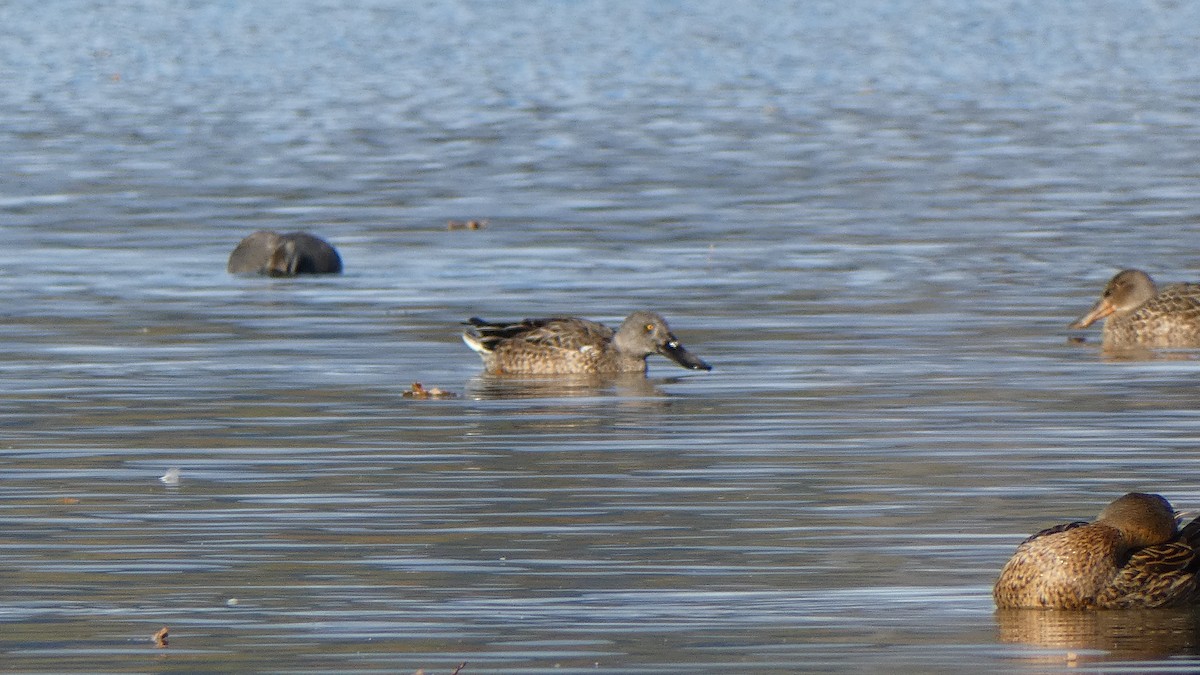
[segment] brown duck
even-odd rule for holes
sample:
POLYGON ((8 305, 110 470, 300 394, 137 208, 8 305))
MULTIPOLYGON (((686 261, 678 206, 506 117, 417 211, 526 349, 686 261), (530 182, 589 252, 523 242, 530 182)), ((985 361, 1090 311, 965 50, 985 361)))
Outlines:
POLYGON ((685 349, 660 315, 645 310, 631 313, 616 331, 600 323, 576 317, 529 319, 514 323, 491 323, 478 318, 470 318, 462 339, 481 356, 487 372, 494 374, 533 375, 578 375, 646 372, 648 355, 661 354, 682 367, 695 370, 711 370, 711 366, 685 349))
POLYGON ((1106 348, 1179 348, 1200 347, 1200 284, 1173 284, 1159 289, 1148 274, 1140 270, 1129 269, 1120 272, 1108 282, 1099 300, 1088 313, 1071 324, 1071 328, 1086 328, 1099 319, 1105 319, 1102 335, 1102 345, 1106 348))
POLYGON ((1200 517, 1178 530, 1175 513, 1168 501, 1157 494, 1129 493, 1110 503, 1093 522, 1075 522, 1044 529, 1023 542, 1003 568, 992 592, 996 605, 1002 609, 1036 608, 1053 609, 1100 609, 1176 607, 1198 603, 1200 596, 1197 574, 1200 569, 1200 517))

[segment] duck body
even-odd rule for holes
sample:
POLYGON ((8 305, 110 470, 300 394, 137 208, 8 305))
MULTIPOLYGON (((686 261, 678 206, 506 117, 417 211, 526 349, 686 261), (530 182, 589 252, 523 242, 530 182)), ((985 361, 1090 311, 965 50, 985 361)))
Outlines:
POLYGON ((228 272, 234 274, 258 274, 270 276, 287 277, 303 274, 334 274, 342 272, 342 260, 334 247, 319 237, 303 232, 278 233, 266 230, 262 230, 249 235, 240 242, 231 254, 227 266, 228 272))
POLYGON ((1111 503, 1093 522, 1072 522, 1043 530, 1024 541, 1003 568, 993 590, 994 601, 1000 609, 1063 609, 1067 610, 1180 607, 1200 603, 1200 517, 1179 531, 1171 505, 1159 495, 1132 492, 1111 503))
POLYGON ((711 370, 711 366, 687 351, 672 333, 662 317, 652 312, 641 311, 630 314, 616 331, 600 323, 576 317, 560 317, 528 319, 512 323, 493 323, 477 318, 467 320, 469 327, 463 334, 463 341, 481 356, 486 371, 492 374, 535 375, 574 375, 646 372, 648 355, 661 354, 687 369, 711 370))
POLYGON ((1110 280, 1098 301, 1088 313, 1071 324, 1071 328, 1085 328, 1101 318, 1105 319, 1102 334, 1102 345, 1107 349, 1138 348, 1200 348, 1200 284, 1184 283, 1169 285, 1159 289, 1146 272, 1131 269, 1120 272, 1110 280))

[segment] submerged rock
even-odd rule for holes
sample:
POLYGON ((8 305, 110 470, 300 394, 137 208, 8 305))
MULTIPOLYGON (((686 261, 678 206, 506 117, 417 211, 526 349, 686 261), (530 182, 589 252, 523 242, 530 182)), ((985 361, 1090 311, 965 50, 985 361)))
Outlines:
POLYGON ((293 232, 281 234, 272 231, 262 230, 249 235, 240 242, 230 255, 227 267, 228 272, 234 274, 259 274, 271 276, 294 276, 300 274, 330 274, 342 272, 342 261, 336 249, 323 239, 304 232, 293 232))

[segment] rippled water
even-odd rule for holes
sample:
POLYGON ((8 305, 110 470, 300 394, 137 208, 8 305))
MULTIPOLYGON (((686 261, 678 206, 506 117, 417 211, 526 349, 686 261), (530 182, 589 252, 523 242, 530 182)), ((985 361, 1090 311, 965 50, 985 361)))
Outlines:
POLYGON ((1140 266, 1162 280, 1196 279, 1200 130, 1200 7, 1187 3, 921 3, 427 2, 10 3, 1 8, 0 291, 5 298, 0 345, 0 657, 5 671, 362 672, 493 673, 754 672, 1082 668, 1195 670, 1200 644, 1196 613, 997 614, 988 593, 997 570, 1024 535, 1058 521, 1090 517, 1121 492, 1157 490, 1182 509, 1199 509, 1197 359, 1110 360, 1066 330, 1117 268, 1140 266), (648 377, 594 383, 490 380, 458 337, 461 320, 572 313, 613 323, 638 307, 662 311, 686 346, 716 369, 694 374, 653 358, 648 377), (263 228, 316 231, 340 248, 346 275, 286 280, 226 276, 224 259, 242 235, 263 228), (459 394, 443 401, 402 397, 413 381, 459 394), (479 231, 448 231, 447 220, 487 219, 479 231), (172 630, 166 650, 149 644, 160 626, 172 630), (176 487, 158 481, 170 467, 181 471, 176 487))

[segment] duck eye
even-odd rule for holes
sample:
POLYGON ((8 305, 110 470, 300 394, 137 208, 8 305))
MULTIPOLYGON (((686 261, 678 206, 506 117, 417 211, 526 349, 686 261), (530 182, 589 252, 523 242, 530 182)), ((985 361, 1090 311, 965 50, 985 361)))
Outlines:
POLYGON ((650 333, 654 332, 654 328, 655 328, 653 324, 648 323, 644 325, 644 329, 646 333, 650 333))

